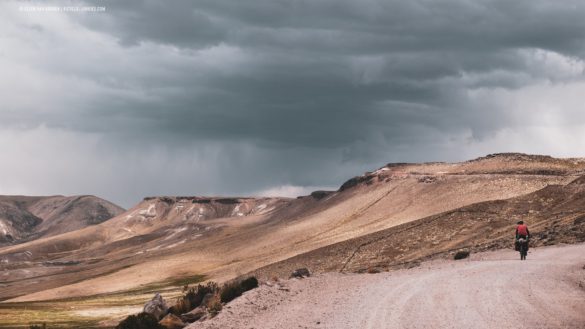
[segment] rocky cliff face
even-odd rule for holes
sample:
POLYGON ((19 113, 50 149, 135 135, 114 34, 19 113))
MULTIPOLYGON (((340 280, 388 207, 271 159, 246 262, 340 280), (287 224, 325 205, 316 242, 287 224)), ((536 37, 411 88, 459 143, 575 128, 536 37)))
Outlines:
POLYGON ((11 243, 22 238, 28 232, 32 232, 36 226, 42 223, 42 219, 37 217, 28 211, 20 208, 14 203, 4 201, 0 201, 0 243, 11 243))
POLYGON ((240 217, 261 214, 266 214, 287 203, 289 199, 283 198, 252 198, 204 197, 195 197, 179 196, 177 197, 148 197, 144 199, 144 204, 140 207, 141 209, 130 213, 126 218, 140 221, 162 216, 180 217, 184 220, 202 220, 218 218, 240 217))
POLYGON ((114 219, 112 225, 108 225, 108 240, 120 240, 130 238, 137 235, 154 235, 158 234, 167 235, 172 234, 175 239, 212 230, 229 224, 225 222, 235 221, 239 218, 247 218, 251 216, 260 216, 269 214, 288 205, 291 199, 285 198, 210 197, 184 196, 163 196, 159 197, 146 197, 141 203, 114 219))

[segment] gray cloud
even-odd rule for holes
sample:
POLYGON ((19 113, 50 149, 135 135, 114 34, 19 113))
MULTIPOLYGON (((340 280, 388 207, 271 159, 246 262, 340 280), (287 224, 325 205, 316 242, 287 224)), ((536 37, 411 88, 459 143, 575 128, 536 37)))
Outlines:
MULTIPOLYGON (((85 4, 107 6, 106 13, 19 13, 17 0, 0 6, 0 69, 7 78, 0 82, 0 96, 4 100, 0 115, 0 130, 8 140, 18 137, 33 151, 53 150, 18 175, 1 193, 99 193, 127 206, 145 194, 228 194, 278 190, 280 186, 337 186, 346 178, 390 161, 459 160, 485 153, 508 150, 580 156, 584 136, 567 127, 585 127, 580 94, 584 94, 585 6, 581 1, 348 1, 291 1, 259 0, 240 2, 216 0, 162 2, 158 1, 85 0, 85 4), (558 147, 545 141, 547 136, 569 141, 575 147, 558 147), (90 180, 80 168, 98 168, 90 180), (34 182, 26 178, 29 169, 40 173, 34 182), (69 147, 59 148, 66 138, 74 139, 69 147), (75 177, 69 185, 56 182, 75 177), (72 159, 83 157, 82 165, 72 159)), ((5 146, 15 160, 4 164, 3 172, 17 169, 19 161, 31 162, 34 157, 5 146)))

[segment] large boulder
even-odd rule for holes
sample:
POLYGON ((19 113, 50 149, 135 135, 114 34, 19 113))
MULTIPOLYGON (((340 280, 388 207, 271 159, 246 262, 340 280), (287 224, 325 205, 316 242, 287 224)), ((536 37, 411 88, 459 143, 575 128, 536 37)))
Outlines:
POLYGON ((310 271, 306 268, 301 268, 292 272, 291 277, 292 278, 300 278, 309 277, 310 275, 310 271))
POLYGON ((151 314, 157 319, 157 322, 159 320, 168 313, 168 308, 169 308, 160 293, 156 293, 152 300, 146 303, 144 307, 143 312, 151 314))
POLYGON ((186 325, 180 318, 172 314, 168 314, 158 323, 168 329, 181 329, 185 327, 186 325))
POLYGON ((190 323, 197 321, 204 317, 207 313, 207 311, 206 307, 201 306, 194 309, 187 313, 181 314, 180 318, 181 318, 182 321, 190 323))

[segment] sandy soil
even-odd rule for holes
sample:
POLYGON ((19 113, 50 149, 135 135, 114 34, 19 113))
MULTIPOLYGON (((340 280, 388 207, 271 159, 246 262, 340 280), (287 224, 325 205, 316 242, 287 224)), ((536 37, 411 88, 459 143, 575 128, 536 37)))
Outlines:
POLYGON ((527 261, 520 261, 517 253, 512 251, 499 251, 472 255, 471 259, 456 261, 436 261, 422 264, 419 268, 376 274, 326 274, 300 280, 296 279, 267 284, 247 293, 226 306, 216 318, 202 323, 193 324, 189 328, 429 328, 585 328, 585 290, 581 288, 585 283, 585 244, 566 246, 531 249, 527 261))

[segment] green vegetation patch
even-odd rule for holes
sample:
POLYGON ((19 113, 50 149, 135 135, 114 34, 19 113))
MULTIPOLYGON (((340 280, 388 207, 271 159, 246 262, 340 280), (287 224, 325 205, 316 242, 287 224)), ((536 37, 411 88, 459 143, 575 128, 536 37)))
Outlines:
POLYGON ((77 314, 78 311, 110 308, 115 307, 141 307, 152 298, 153 294, 157 292, 164 293, 165 298, 175 298, 182 295, 183 286, 200 283, 207 278, 203 275, 193 275, 188 277, 174 278, 138 287, 124 291, 89 296, 65 298, 56 300, 37 302, 7 303, 0 303, 0 328, 24 328, 29 329, 31 325, 41 325, 46 322, 47 328, 104 328, 98 323, 112 318, 106 317, 88 317, 77 314))
POLYGON ((99 328, 98 322, 104 319, 89 317, 83 317, 68 311, 48 308, 41 308, 37 305, 30 309, 25 307, 24 309, 15 308, 11 306, 6 307, 0 303, 0 328, 28 328, 32 325, 41 325, 46 322, 47 328, 99 328))

